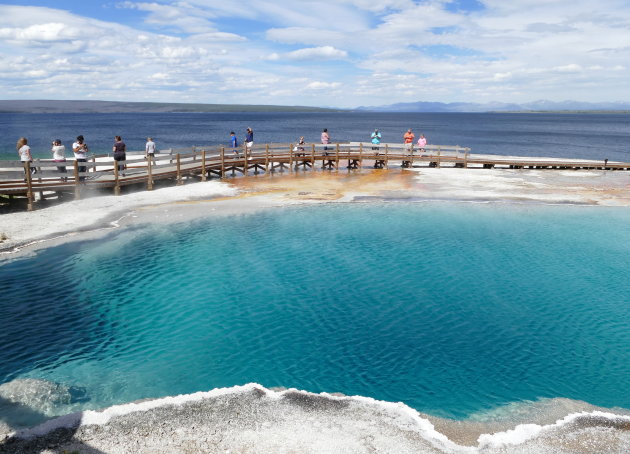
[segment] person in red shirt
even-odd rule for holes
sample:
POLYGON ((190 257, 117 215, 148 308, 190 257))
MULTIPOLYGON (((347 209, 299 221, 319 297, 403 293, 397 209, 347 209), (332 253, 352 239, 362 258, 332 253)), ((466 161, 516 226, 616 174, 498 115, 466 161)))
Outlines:
POLYGON ((406 133, 404 134, 403 139, 404 137, 404 142, 405 150, 409 152, 411 154, 413 151, 413 142, 415 137, 411 129, 408 129, 406 133))

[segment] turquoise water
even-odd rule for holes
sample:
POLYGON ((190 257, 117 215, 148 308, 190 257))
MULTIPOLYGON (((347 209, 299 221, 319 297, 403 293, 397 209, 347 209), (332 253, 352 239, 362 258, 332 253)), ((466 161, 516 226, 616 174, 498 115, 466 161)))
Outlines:
POLYGON ((565 397, 603 406, 630 408, 630 264, 630 211, 623 208, 478 204, 369 203, 284 208, 250 215, 209 219, 167 226, 147 226, 117 231, 100 240, 69 243, 40 251, 33 257, 7 261, 0 267, 0 384, 31 377, 74 387, 81 398, 52 411, 61 414, 72 408, 98 408, 122 402, 248 383, 368 396, 389 401, 401 401, 414 408, 437 415, 460 418, 508 403, 548 397, 565 397))

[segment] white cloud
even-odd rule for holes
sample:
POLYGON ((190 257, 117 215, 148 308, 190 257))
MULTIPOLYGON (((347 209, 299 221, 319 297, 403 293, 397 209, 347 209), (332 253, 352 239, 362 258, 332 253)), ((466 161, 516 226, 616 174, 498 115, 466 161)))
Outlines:
POLYGON ((170 79, 170 75, 167 73, 157 73, 150 75, 150 79, 159 80, 166 80, 170 79))
POLYGON ((214 29, 211 19, 215 17, 212 13, 205 9, 198 8, 186 2, 174 2, 171 4, 165 4, 154 2, 143 2, 125 1, 115 4, 119 8, 134 9, 150 13, 145 21, 151 25, 162 26, 166 26, 194 33, 197 32, 202 33, 214 29))
POLYGON ((284 28, 270 28, 266 33, 266 38, 272 41, 289 44, 293 44, 297 43, 311 45, 329 45, 335 43, 342 43, 347 40, 348 34, 341 31, 332 31, 326 30, 324 33, 321 28, 311 27, 288 27, 284 28))
POLYGON ((497 81, 504 81, 509 79, 512 78, 512 74, 511 72, 508 72, 504 73, 495 73, 493 77, 494 80, 497 81))
POLYGON ((12 28, 0 28, 0 37, 9 40, 28 42, 44 42, 67 41, 79 38, 80 36, 77 30, 71 28, 62 23, 47 23, 32 25, 24 28, 20 27, 12 28))
POLYGON ((592 101, 624 100, 630 97, 624 71, 630 64, 630 5, 621 0, 601 0, 595 5, 591 0, 483 0, 484 9, 464 14, 446 10, 447 0, 294 0, 289 4, 279 0, 242 0, 234 3, 223 0, 151 0, 113 2, 121 16, 132 10, 144 20, 125 27, 125 21, 103 21, 52 8, 0 5, 0 59, 0 92, 7 97, 81 98, 90 95, 104 99, 129 99, 167 101, 274 103, 350 106, 384 104, 413 100, 440 101, 527 101, 540 98, 592 101), (327 60, 344 62, 340 64, 320 64, 327 60))
POLYGON ((559 66, 552 68, 554 70, 558 72, 565 73, 573 73, 582 71, 582 67, 580 65, 574 64, 569 64, 567 65, 559 66))
POLYGON ((320 46, 322 47, 305 48, 293 51, 286 54, 286 57, 291 60, 312 60, 343 59, 348 56, 347 52, 342 50, 337 49, 331 46, 320 46))
POLYGON ((339 88, 342 85, 338 82, 333 82, 331 83, 318 81, 314 81, 309 83, 308 83, 305 88, 309 90, 326 90, 339 88))

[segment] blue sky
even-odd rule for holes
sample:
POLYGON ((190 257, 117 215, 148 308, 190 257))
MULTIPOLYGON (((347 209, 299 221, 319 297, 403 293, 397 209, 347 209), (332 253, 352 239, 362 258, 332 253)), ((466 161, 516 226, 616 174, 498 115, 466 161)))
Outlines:
POLYGON ((540 99, 590 101, 630 101, 626 74, 630 61, 630 4, 624 0, 425 0, 240 0, 143 0, 17 0, 0 4, 0 94, 1 99, 89 99, 135 101, 303 105, 350 107, 420 101, 443 102, 527 102, 540 99))

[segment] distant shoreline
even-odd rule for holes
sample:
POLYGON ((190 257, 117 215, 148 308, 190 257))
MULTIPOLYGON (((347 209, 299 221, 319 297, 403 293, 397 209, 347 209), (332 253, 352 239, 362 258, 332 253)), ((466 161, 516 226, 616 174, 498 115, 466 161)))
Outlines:
POLYGON ((398 114, 405 113, 444 114, 456 113, 475 114, 571 114, 575 115, 584 114, 630 114, 630 110, 619 109, 615 110, 597 109, 554 109, 546 110, 542 109, 484 110, 443 110, 439 108, 432 110, 393 110, 376 107, 351 109, 304 106, 263 105, 226 104, 180 103, 135 102, 77 100, 0 100, 0 113, 46 114, 97 113, 232 113, 248 112, 329 113, 378 113, 383 114, 394 113, 398 114))
POLYGON ((517 113, 518 114, 579 114, 630 114, 630 110, 517 110, 513 111, 494 111, 487 112, 485 113, 507 114, 505 113, 513 114, 517 113))
POLYGON ((213 113, 236 112, 301 112, 312 113, 349 112, 349 110, 303 106, 257 105, 222 104, 198 104, 176 103, 133 102, 75 100, 0 100, 0 113, 29 113, 36 114, 73 113, 213 113))

